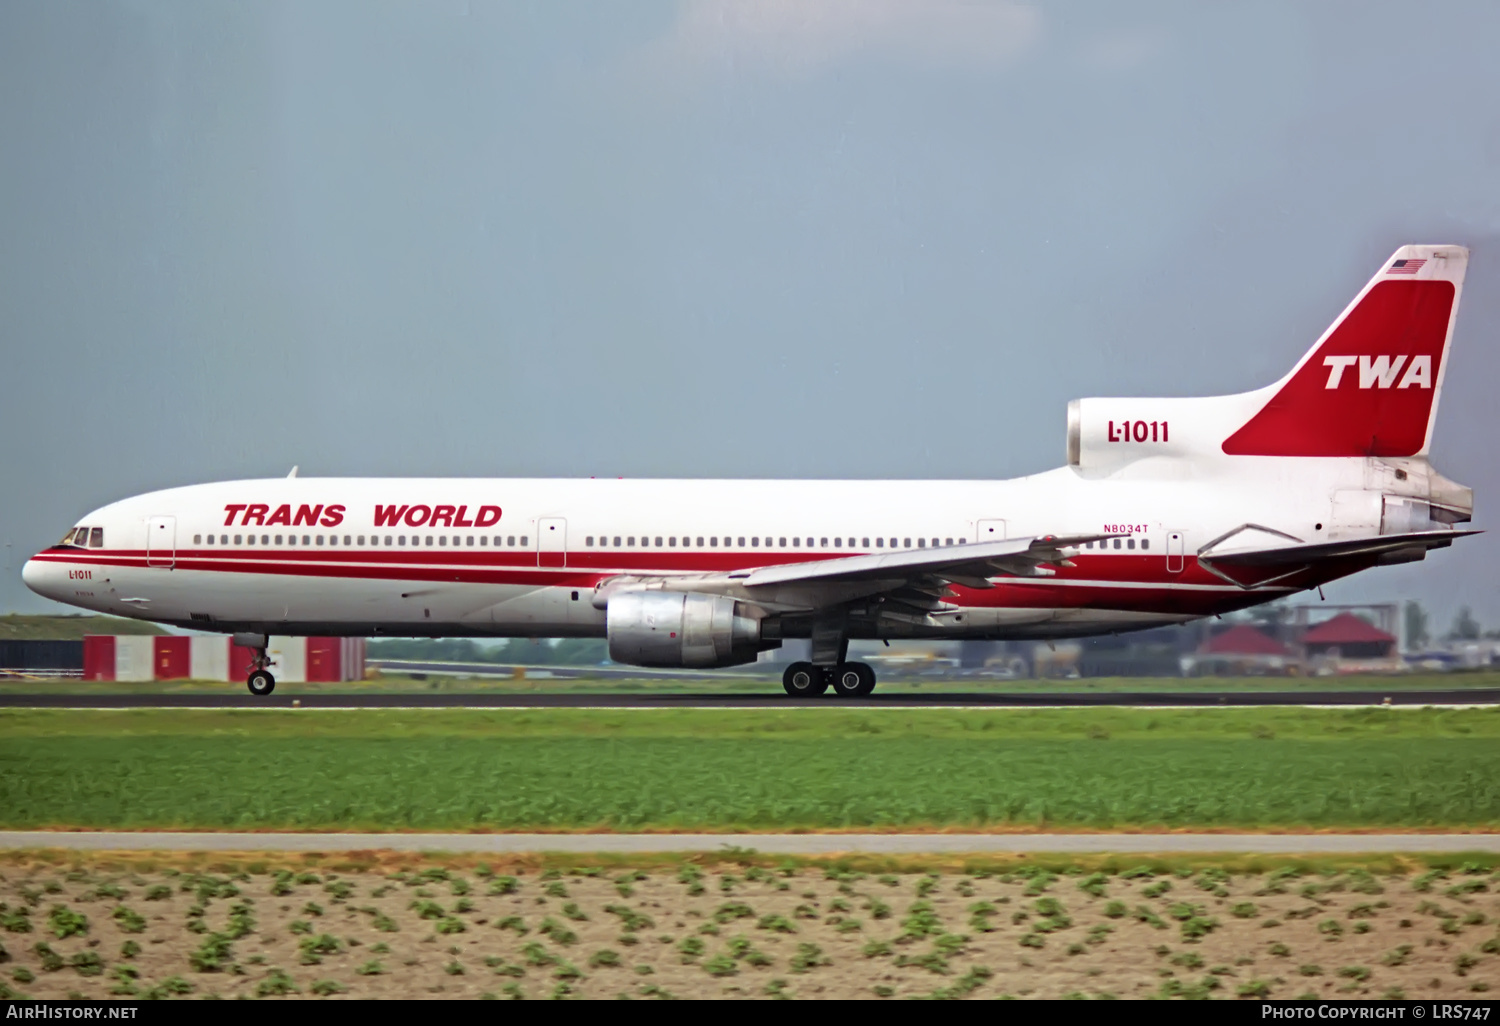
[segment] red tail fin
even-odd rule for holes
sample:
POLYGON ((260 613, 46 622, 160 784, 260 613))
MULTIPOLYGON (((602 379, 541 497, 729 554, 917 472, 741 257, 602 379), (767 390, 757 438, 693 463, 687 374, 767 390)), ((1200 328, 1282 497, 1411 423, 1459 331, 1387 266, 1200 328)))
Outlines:
POLYGON ((1223 443, 1222 450, 1228 455, 1402 457, 1426 454, 1469 252, 1460 246, 1412 246, 1400 248, 1285 379, 1265 390, 1273 395, 1267 404, 1223 443))

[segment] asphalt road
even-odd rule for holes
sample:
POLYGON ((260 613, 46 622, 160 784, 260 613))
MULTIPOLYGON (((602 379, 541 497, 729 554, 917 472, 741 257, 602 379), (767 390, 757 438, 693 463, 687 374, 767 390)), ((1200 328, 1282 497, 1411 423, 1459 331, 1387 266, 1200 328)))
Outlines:
POLYGON ((620 853, 719 851, 732 846, 772 854, 1109 853, 1224 853, 1291 854, 1390 852, 1500 852, 1500 834, 750 834, 572 834, 242 833, 52 832, 0 832, 0 849, 58 848, 95 851, 340 852, 386 850, 500 854, 529 852, 620 853))
POLYGON ((1459 689, 1412 692, 1389 691, 1203 692, 1036 692, 1003 694, 950 692, 925 695, 877 693, 863 699, 841 699, 829 693, 816 699, 794 699, 768 687, 766 693, 574 694, 430 693, 338 694, 285 692, 260 699, 227 684, 225 693, 0 694, 0 708, 291 708, 294 702, 307 709, 474 708, 782 708, 1059 707, 1108 707, 1346 706, 1490 705, 1500 703, 1500 689, 1459 689))

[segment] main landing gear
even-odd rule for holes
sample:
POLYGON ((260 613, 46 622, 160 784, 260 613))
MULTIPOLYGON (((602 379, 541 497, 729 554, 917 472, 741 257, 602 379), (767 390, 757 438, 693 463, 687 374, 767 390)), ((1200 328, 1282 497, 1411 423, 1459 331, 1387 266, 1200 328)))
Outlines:
POLYGON ((808 662, 795 662, 788 666, 783 677, 784 690, 793 697, 813 697, 822 694, 831 687, 841 697, 855 698, 869 695, 875 689, 876 677, 873 669, 866 664, 857 662, 844 662, 831 666, 820 667, 808 662))

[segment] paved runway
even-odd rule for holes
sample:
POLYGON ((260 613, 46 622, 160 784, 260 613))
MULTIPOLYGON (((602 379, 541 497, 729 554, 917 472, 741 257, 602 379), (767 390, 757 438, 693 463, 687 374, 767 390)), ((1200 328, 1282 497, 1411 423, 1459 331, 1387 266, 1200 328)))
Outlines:
POLYGON ((60 848, 97 851, 334 852, 385 850, 496 854, 538 852, 595 853, 629 853, 715 851, 733 847, 774 854, 820 855, 842 853, 903 854, 978 853, 1223 853, 1292 854, 1389 852, 1500 852, 1500 834, 774 834, 446 834, 47 832, 0 832, 0 849, 60 848))
POLYGON ((1170 692, 1057 692, 995 693, 876 694, 863 699, 842 699, 830 694, 816 699, 794 699, 768 689, 766 693, 553 694, 457 693, 278 693, 262 699, 227 685, 224 693, 63 694, 59 693, 0 694, 0 708, 291 708, 294 700, 307 709, 474 708, 876 708, 979 707, 1017 708, 1049 706, 1104 707, 1338 706, 1490 705, 1500 703, 1500 689, 1459 689, 1406 691, 1170 692))

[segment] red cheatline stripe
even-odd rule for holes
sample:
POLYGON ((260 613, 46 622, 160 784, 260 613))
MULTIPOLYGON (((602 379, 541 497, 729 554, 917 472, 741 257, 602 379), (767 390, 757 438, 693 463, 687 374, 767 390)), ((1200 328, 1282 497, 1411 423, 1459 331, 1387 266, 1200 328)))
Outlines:
MULTIPOLYGON (((535 552, 501 553, 388 552, 377 550, 318 552, 312 553, 295 550, 236 550, 231 556, 221 551, 181 550, 172 561, 177 569, 310 576, 410 579, 492 579, 487 575, 525 570, 543 570, 534 580, 553 580, 557 574, 587 574, 602 576, 620 573, 714 573, 793 562, 813 563, 840 557, 820 554, 793 560, 791 553, 778 553, 771 562, 751 560, 748 552, 568 552, 566 568, 537 567, 535 552)), ((1192 585, 1222 589, 1230 586, 1199 568, 1194 557, 1187 557, 1182 572, 1167 572, 1162 556, 1078 556, 1073 568, 1059 568, 1049 582, 1080 581, 1173 587, 1192 585)), ((52 550, 33 557, 42 561, 97 566, 146 566, 148 558, 143 550, 52 550)))

